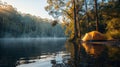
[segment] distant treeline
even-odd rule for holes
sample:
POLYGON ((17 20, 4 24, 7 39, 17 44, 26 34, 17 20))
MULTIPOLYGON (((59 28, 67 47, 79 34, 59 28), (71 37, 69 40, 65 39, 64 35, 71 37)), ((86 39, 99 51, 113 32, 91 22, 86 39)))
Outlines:
POLYGON ((64 37, 65 35, 64 36, 64 31, 61 26, 61 24, 57 24, 57 25, 53 27, 51 24, 52 20, 44 19, 43 19, 39 17, 34 16, 29 14, 24 14, 17 11, 16 8, 15 8, 12 6, 5 3, 0 2, 0 36, 1 38, 6 37, 64 37))

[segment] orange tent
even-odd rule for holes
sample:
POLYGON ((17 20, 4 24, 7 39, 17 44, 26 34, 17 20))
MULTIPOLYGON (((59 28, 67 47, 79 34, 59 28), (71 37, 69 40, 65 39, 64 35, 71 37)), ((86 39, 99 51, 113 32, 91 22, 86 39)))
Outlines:
POLYGON ((105 34, 104 36, 102 33, 101 33, 97 31, 94 31, 86 33, 82 40, 84 41, 91 40, 106 40, 105 34))

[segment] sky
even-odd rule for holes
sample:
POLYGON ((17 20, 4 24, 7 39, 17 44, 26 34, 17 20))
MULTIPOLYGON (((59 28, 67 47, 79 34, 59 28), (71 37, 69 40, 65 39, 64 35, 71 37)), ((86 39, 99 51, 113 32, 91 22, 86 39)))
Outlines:
POLYGON ((47 4, 47 0, 3 0, 1 1, 6 2, 16 8, 17 8, 17 10, 23 13, 28 13, 32 15, 39 16, 42 18, 54 19, 52 18, 53 17, 49 15, 47 11, 46 12, 44 8, 47 4))

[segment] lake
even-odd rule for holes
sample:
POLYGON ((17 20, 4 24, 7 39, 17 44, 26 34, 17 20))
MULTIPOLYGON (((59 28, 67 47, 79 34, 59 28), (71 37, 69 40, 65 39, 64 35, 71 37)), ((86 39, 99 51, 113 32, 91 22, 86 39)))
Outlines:
POLYGON ((119 47, 120 43, 112 42, 104 43, 100 44, 92 43, 81 43, 83 44, 73 42, 69 42, 65 39, 67 38, 3 38, 1 39, 0 40, 0 67, 52 67, 51 60, 55 60, 58 62, 56 63, 62 64, 65 59, 65 57, 68 58, 66 64, 70 67, 105 67, 120 67, 120 45, 119 47), (116 45, 117 44, 119 45, 116 45))
POLYGON ((15 66, 19 67, 44 67, 42 66, 47 67, 51 67, 51 65, 49 61, 52 59, 54 59, 54 56, 52 56, 56 54, 63 53, 65 51, 65 47, 64 44, 66 40, 65 38, 3 38, 5 39, 0 39, 0 67, 17 67, 15 66), (29 65, 26 65, 27 64, 29 65), (32 63, 32 66, 31 65, 32 63))

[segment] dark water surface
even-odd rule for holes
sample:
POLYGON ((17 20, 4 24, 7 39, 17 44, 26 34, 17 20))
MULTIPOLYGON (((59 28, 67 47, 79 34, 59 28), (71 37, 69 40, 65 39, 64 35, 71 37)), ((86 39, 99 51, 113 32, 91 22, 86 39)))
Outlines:
POLYGON ((67 57, 66 58, 70 57, 67 60, 67 66, 65 65, 65 63, 63 67, 96 67, 120 67, 120 42, 105 42, 101 44, 99 43, 81 43, 69 42, 64 38, 6 38, 4 39, 0 39, 0 67, 35 67, 52 67, 52 63, 51 65, 50 60, 56 59, 61 61, 62 62, 57 62, 59 63, 63 62, 62 60, 66 59, 65 58, 65 54, 67 55, 69 51, 69 53, 70 55, 67 57))
POLYGON ((83 43, 79 44, 81 43, 71 42, 66 42, 66 46, 68 51, 71 53, 72 63, 74 63, 72 67, 120 67, 120 42, 118 41, 111 41, 107 42, 87 42, 83 43))
POLYGON ((67 39, 62 38, 56 39, 58 38, 46 38, 48 39, 44 38, 40 39, 41 38, 7 38, 3 39, 0 39, 0 67, 16 67, 17 65, 27 63, 25 64, 35 62, 33 61, 29 62, 31 61, 28 60, 37 59, 45 58, 46 56, 44 58, 44 55, 52 55, 52 54, 57 52, 64 51, 65 49, 64 44, 66 40, 67 39))

